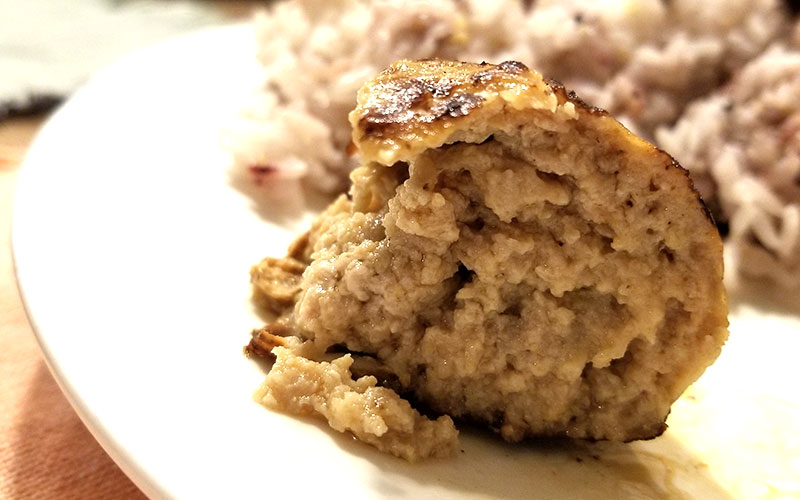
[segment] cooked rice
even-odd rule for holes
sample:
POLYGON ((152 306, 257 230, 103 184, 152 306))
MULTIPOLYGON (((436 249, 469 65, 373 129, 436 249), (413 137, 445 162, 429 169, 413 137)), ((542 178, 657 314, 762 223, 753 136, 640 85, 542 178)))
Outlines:
MULTIPOLYGON (((674 127, 661 129, 657 133, 658 142, 691 171, 698 187, 705 197, 716 199, 719 204, 717 218, 730 226, 726 252, 728 267, 748 274, 767 277, 787 287, 800 286, 800 133, 800 52, 775 45, 744 67, 727 87, 693 104, 674 127)), ((728 278, 734 281, 738 274, 730 274, 728 278)))
POLYGON ((531 62, 544 74, 563 81, 586 100, 609 111, 636 132, 649 136, 658 125, 674 121, 691 100, 715 88, 733 72, 759 53, 773 40, 789 31, 788 16, 778 0, 746 0, 697 2, 693 0, 638 0, 593 2, 582 0, 561 1, 548 0, 538 3, 529 16, 527 27, 535 57, 531 62))
POLYGON ((259 183, 269 179, 299 179, 322 191, 342 190, 356 161, 348 155, 351 134, 346 114, 355 106, 355 92, 361 84, 395 60, 436 57, 478 61, 519 60, 576 90, 585 101, 608 110, 635 131, 654 140, 684 163, 721 220, 730 222, 728 278, 736 278, 740 272, 768 277, 786 286, 800 285, 797 143, 793 133, 800 122, 798 99, 792 97, 800 87, 800 53, 788 48, 766 48, 792 38, 792 19, 780 0, 718 0, 702 2, 691 0, 566 0, 515 1, 447 0, 290 0, 276 3, 255 20, 259 60, 264 68, 265 85, 228 136, 237 171, 251 176, 259 183), (735 101, 733 113, 723 111, 729 101, 735 101), (735 75, 729 89, 721 89, 735 75))
POLYGON ((508 1, 494 2, 447 0, 376 1, 362 0, 299 0, 278 3, 255 19, 259 61, 263 64, 266 84, 230 137, 230 146, 239 167, 265 166, 274 167, 278 178, 304 178, 317 188, 327 191, 337 191, 346 187, 347 176, 356 163, 347 153, 351 130, 346 116, 355 106, 356 92, 361 85, 391 63, 400 58, 422 59, 436 56, 447 58, 502 60, 516 57, 525 60, 531 59, 529 51, 510 50, 525 46, 522 31, 506 29, 525 14, 521 3, 508 1))

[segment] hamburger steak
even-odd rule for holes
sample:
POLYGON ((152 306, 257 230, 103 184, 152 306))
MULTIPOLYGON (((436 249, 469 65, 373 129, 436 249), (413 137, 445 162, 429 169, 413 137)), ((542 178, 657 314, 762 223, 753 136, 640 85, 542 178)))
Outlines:
POLYGON ((277 315, 276 321, 255 332, 248 351, 277 357, 257 398, 268 406, 295 413, 323 415, 335 429, 349 432, 381 449, 411 460, 450 453, 458 444, 452 419, 482 422, 511 442, 538 435, 625 441, 660 436, 672 403, 716 359, 727 336, 727 306, 722 280, 722 244, 715 225, 684 170, 669 155, 635 136, 604 111, 588 106, 558 84, 514 61, 496 65, 429 60, 399 61, 363 86, 350 119, 362 166, 353 171, 350 192, 334 201, 283 259, 266 258, 251 271, 255 301, 277 315), (434 421, 420 415, 399 393, 441 417, 434 421))

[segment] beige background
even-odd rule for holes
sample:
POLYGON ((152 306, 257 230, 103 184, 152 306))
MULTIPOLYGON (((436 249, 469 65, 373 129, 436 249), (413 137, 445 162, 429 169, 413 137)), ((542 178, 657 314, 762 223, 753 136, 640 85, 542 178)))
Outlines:
MULTIPOLYGON (((146 498, 104 452, 82 423, 61 392, 44 362, 23 308, 16 285, 10 247, 10 229, 15 179, 26 151, 45 117, 34 117, 8 120, 0 123, 0 499, 73 499, 82 498, 125 499, 142 499, 146 498)), ((229 0, 210 2, 234 19, 248 18, 254 5, 265 2, 229 0)))

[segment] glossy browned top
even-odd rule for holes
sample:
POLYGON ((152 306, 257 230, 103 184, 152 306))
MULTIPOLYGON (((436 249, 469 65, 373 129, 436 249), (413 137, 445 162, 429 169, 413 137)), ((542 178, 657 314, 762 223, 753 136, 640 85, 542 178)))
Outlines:
MULTIPOLYGON (((506 108, 518 110, 533 109, 545 110, 569 119, 589 120, 597 127, 618 138, 624 136, 629 149, 661 155, 665 166, 683 171, 685 182, 691 185, 688 174, 671 156, 630 132, 604 110, 588 104, 555 80, 546 80, 539 73, 516 61, 507 61, 499 64, 458 62, 434 59, 416 61, 401 60, 393 64, 362 87, 358 95, 358 107, 350 114, 354 143, 360 148, 363 159, 387 164, 404 160, 415 151, 447 143, 456 131, 470 129, 480 120, 484 120, 506 108)), ((706 215, 711 219, 710 213, 703 204, 706 215)))
POLYGON ((369 85, 369 97, 362 107, 362 113, 357 125, 363 131, 364 136, 383 137, 395 135, 411 129, 438 122, 441 126, 445 121, 465 116, 478 107, 486 100, 485 92, 493 92, 511 85, 528 84, 537 85, 542 80, 529 82, 532 72, 522 63, 511 61, 495 65, 486 63, 474 64, 437 60, 399 61, 377 76, 369 85))

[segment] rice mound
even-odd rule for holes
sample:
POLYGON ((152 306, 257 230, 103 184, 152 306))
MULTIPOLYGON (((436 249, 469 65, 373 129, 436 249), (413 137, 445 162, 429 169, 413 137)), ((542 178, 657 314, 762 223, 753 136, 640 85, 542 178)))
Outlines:
POLYGON ((800 53, 777 44, 745 66, 725 88, 693 104, 675 126, 657 131, 658 143, 676 154, 677 159, 692 172, 695 183, 706 198, 716 200, 716 218, 727 225, 730 231, 726 252, 726 265, 751 275, 766 277, 788 288, 800 286, 800 107, 800 53))
MULTIPOLYGON (((486 61, 519 60, 574 89, 589 103, 609 111, 629 128, 686 161, 722 221, 743 220, 729 236, 729 277, 732 285, 740 272, 770 277, 786 287, 800 284, 800 275, 795 256, 800 240, 791 224, 800 199, 797 194, 764 196, 775 189, 772 181, 763 179, 765 170, 745 161, 728 161, 747 173, 749 194, 738 195, 732 202, 733 175, 717 176, 713 182, 704 181, 710 160, 694 161, 691 140, 677 137, 699 134, 715 143, 731 143, 730 134, 715 123, 698 122, 699 106, 723 92, 721 88, 756 58, 776 56, 770 46, 792 38, 792 19, 787 7, 779 0, 718 0, 699 3, 691 0, 562 1, 396 0, 292 0, 275 3, 255 20, 259 59, 264 69, 264 87, 226 136, 234 158, 236 175, 252 177, 258 182, 268 179, 300 179, 320 190, 334 192, 346 189, 348 174, 358 163, 349 153, 350 140, 346 114, 354 107, 356 90, 364 81, 398 58, 437 58, 486 61), (707 127, 724 134, 712 138, 707 127)), ((737 122, 738 136, 749 136, 759 124, 743 115, 737 122)), ((769 99, 757 85, 749 100, 769 99)), ((798 53, 792 48, 784 48, 788 55, 798 53)))

